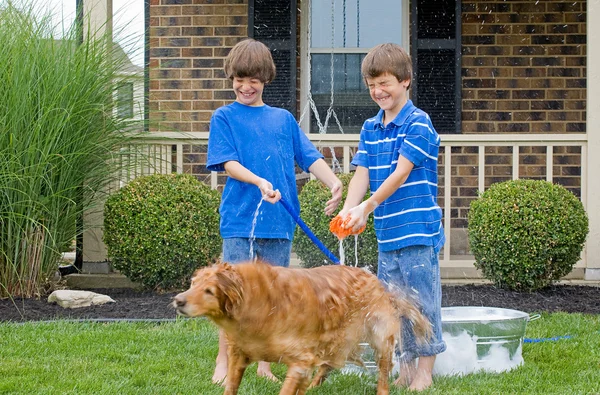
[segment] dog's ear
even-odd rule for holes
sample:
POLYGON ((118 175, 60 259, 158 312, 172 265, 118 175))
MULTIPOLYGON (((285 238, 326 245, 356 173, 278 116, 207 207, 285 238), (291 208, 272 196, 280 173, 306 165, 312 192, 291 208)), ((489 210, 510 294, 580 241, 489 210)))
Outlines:
POLYGON ((221 266, 225 263, 219 258, 214 258, 216 259, 213 259, 210 266, 221 266))
POLYGON ((243 296, 243 289, 241 277, 237 272, 234 267, 226 263, 223 263, 223 267, 216 273, 217 281, 217 285, 224 296, 220 299, 221 309, 226 315, 231 317, 235 308, 241 304, 243 296))

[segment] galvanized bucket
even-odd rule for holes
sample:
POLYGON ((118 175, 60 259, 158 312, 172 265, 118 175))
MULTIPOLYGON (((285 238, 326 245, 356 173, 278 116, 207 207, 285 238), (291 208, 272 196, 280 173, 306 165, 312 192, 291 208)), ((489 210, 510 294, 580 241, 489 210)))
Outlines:
POLYGON ((456 355, 452 355, 448 365, 452 365, 452 370, 444 369, 440 367, 444 359, 449 355, 439 354, 436 362, 438 374, 465 374, 480 370, 498 372, 509 370, 523 363, 522 354, 522 346, 527 323, 540 317, 537 315, 530 315, 521 311, 503 308, 466 306, 441 308, 443 338, 447 346, 447 353, 457 350, 456 355), (472 356, 469 355, 469 347, 472 347, 472 356))
POLYGON ((378 368, 376 359, 375 352, 368 343, 359 343, 360 353, 361 358, 365 366, 359 366, 353 363, 348 361, 345 366, 341 370, 341 374, 356 374, 360 375, 365 374, 378 374, 378 368))
MULTIPOLYGON (((493 372, 499 372, 511 369, 522 364, 522 346, 527 323, 539 318, 539 314, 531 315, 521 311, 503 308, 463 306, 465 307, 446 307, 441 309, 443 338, 447 345, 447 351, 437 356, 434 374, 465 374, 481 370, 493 372), (441 367, 445 358, 449 358, 450 370, 441 367), (506 363, 494 359, 506 357, 506 363), (457 354, 453 356, 453 349, 457 354)), ((343 373, 360 374, 372 374, 377 373, 377 366, 373 349, 366 343, 361 343, 361 356, 366 367, 360 367, 348 362, 342 370, 343 373)), ((394 368, 398 369, 397 360, 394 368)))

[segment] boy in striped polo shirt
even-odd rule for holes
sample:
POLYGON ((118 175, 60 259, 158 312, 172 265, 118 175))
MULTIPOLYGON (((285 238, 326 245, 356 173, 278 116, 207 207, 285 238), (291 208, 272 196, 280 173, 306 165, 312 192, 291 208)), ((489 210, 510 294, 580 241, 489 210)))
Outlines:
POLYGON ((430 387, 432 383, 432 371, 436 356, 447 348, 441 335, 441 287, 438 254, 445 240, 441 219, 443 214, 437 203, 437 162, 440 140, 427 114, 414 106, 407 96, 412 77, 412 64, 409 55, 398 45, 389 43, 379 45, 370 50, 362 62, 361 71, 372 98, 381 108, 376 116, 365 121, 361 131, 358 150, 352 161, 356 167, 356 171, 350 183, 346 201, 340 215, 344 220, 349 219, 345 227, 357 230, 366 224, 369 214, 373 212, 379 250, 378 277, 389 286, 397 287, 416 297, 423 312, 432 323, 434 335, 428 344, 417 344, 410 324, 403 325, 401 358, 402 368, 395 384, 419 391, 430 387), (366 201, 362 200, 370 186, 371 195, 366 201))

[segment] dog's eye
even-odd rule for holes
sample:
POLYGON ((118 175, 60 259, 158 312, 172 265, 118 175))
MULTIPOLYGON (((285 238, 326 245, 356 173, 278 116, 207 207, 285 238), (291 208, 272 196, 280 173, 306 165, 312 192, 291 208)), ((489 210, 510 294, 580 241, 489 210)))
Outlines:
POLYGON ((209 295, 214 296, 214 294, 212 290, 210 288, 206 288, 205 291, 205 293, 209 295))

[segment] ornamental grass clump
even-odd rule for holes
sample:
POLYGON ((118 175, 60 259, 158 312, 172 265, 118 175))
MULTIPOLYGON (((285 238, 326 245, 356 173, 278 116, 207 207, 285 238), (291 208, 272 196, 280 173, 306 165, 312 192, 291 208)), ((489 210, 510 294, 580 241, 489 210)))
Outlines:
POLYGON ((122 132, 132 127, 131 122, 119 118, 113 108, 113 100, 118 86, 129 81, 130 77, 119 77, 119 70, 124 60, 110 56, 110 44, 104 36, 80 36, 81 29, 74 26, 59 39, 55 39, 51 16, 35 12, 33 5, 18 9, 9 2, 0 7, 0 192, 0 298, 13 296, 28 297, 38 296, 46 292, 50 280, 57 270, 61 250, 83 232, 83 228, 76 225, 85 211, 94 207, 108 184, 114 179, 121 162, 116 159, 120 147, 127 146, 133 134, 122 132))
POLYGON ((190 175, 179 174, 157 175, 136 178, 106 200, 104 215, 104 239, 112 265, 130 279, 150 289, 166 289, 186 287, 195 269, 212 263, 219 257, 221 250, 221 239, 219 233, 219 212, 220 194, 190 175))
MULTIPOLYGON (((311 180, 304 185, 299 195, 301 211, 300 216, 310 229, 325 246, 339 258, 339 249, 340 243, 337 237, 330 232, 330 222, 332 218, 325 215, 324 210, 327 201, 331 199, 331 191, 318 180, 311 180)), ((377 269, 378 249, 373 223, 373 216, 370 215, 365 230, 358 236, 349 236, 343 239, 343 247, 345 255, 345 263, 349 265, 356 265, 356 254, 354 250, 358 250, 358 266, 367 268, 376 274, 377 269)), ((293 244, 293 249, 301 261, 302 267, 313 267, 332 264, 323 253, 304 233, 301 229, 297 228, 293 244)), ((349 183, 353 174, 337 174, 344 186, 342 202, 345 201, 349 183)))
POLYGON ((470 205, 468 230, 471 250, 475 257, 475 266, 482 271, 484 276, 502 288, 523 291, 533 291, 547 286, 569 273, 580 257, 588 231, 588 218, 580 200, 564 187, 542 180, 517 180, 494 184, 470 205))

